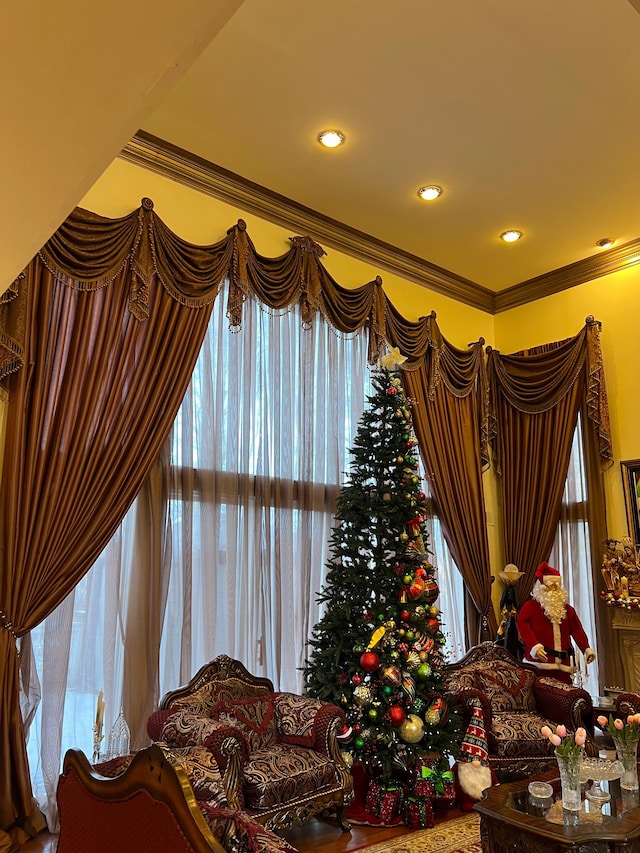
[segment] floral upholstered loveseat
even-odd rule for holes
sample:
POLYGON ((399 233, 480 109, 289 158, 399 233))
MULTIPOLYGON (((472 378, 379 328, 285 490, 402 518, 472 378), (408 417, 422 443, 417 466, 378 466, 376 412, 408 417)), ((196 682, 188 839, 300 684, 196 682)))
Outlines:
POLYGON ((344 714, 338 707, 299 695, 275 691, 269 679, 252 676, 240 662, 223 655, 206 664, 187 685, 165 695, 157 712, 150 717, 147 728, 150 737, 172 749, 206 746, 211 749, 223 773, 227 800, 230 807, 250 816, 253 821, 273 830, 290 828, 327 809, 336 810, 339 825, 348 832, 345 809, 353 801, 353 780, 339 748, 337 738, 344 725, 344 714))
POLYGON ((541 732, 542 726, 547 725, 553 729, 563 723, 570 732, 581 726, 587 730, 588 737, 585 749, 588 755, 598 755, 598 749, 593 739, 592 700, 588 693, 547 676, 541 676, 536 667, 519 661, 506 650, 489 641, 472 648, 460 661, 450 664, 446 669, 447 692, 465 707, 476 697, 481 703, 488 744, 488 764, 499 774, 526 774, 542 772, 556 765, 552 744, 541 732))

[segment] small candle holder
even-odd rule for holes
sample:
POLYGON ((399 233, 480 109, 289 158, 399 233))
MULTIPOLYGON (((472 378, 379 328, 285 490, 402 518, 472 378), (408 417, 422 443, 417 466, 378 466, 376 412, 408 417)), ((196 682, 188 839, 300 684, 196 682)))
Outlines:
POLYGON ((579 669, 575 669, 572 676, 572 683, 574 687, 582 689, 584 685, 584 679, 582 671, 579 669))
POLYGON ((103 742, 104 737, 99 728, 95 723, 92 728, 93 736, 93 750, 92 763, 95 764, 100 761, 100 747, 102 740, 103 742))

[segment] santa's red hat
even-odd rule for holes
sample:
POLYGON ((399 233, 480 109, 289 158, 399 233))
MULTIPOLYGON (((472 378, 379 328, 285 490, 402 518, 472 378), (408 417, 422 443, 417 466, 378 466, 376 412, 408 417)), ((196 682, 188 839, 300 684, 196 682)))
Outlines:
POLYGON ((542 583, 544 577, 551 576, 560 576, 560 572, 545 562, 543 562, 537 567, 535 575, 536 579, 542 583))

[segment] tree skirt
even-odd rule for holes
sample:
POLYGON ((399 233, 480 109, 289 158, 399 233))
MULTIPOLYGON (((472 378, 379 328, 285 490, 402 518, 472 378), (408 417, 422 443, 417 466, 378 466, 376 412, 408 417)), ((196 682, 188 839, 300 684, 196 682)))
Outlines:
POLYGON ((362 849, 361 853, 482 853, 482 848, 480 840, 480 820, 478 814, 471 814, 436 825, 434 828, 415 831, 362 849))

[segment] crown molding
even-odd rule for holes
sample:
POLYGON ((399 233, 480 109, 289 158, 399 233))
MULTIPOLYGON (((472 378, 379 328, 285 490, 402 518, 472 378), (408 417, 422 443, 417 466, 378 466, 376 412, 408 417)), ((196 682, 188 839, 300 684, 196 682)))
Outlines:
POLYGON ((640 263, 640 237, 616 247, 609 249, 598 254, 519 283, 495 294, 494 313, 499 313, 531 302, 609 274, 618 272, 640 263))
POLYGON ((330 247, 458 301, 489 313, 493 313, 495 295, 492 291, 414 255, 315 211, 150 134, 140 129, 120 154, 120 158, 240 208, 278 225, 292 230, 302 236, 310 236, 325 247, 330 247))
POLYGON ((495 292, 390 244, 324 215, 140 129, 118 156, 124 160, 216 198, 303 236, 311 236, 315 241, 464 304, 491 314, 496 314, 534 301, 605 275, 620 271, 640 262, 640 238, 514 285, 501 291, 495 292))

